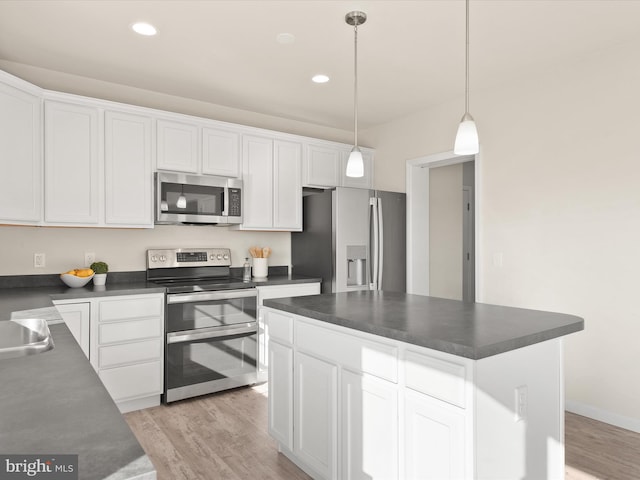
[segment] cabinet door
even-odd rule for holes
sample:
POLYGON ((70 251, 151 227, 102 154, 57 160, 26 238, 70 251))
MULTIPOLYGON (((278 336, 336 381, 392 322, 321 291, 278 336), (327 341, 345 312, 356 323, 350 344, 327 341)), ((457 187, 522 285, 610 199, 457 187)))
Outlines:
POLYGON ((278 141, 274 141, 274 149, 273 176, 274 180, 273 215, 273 228, 295 231, 302 231, 302 180, 301 145, 297 143, 278 141))
POLYGON ((294 453, 304 462, 316 471, 323 478, 337 478, 337 366, 297 351, 295 357, 294 408, 295 422, 294 453))
POLYGON ((90 303, 86 302, 82 303, 57 304, 56 307, 70 331, 82 349, 86 357, 89 358, 89 343, 90 313, 90 303))
POLYGON ((45 222, 62 224, 97 224, 99 220, 100 193, 99 188, 101 162, 98 149, 99 143, 99 113, 96 108, 80 105, 49 101, 45 101, 45 222))
POLYGON ((198 172, 199 157, 198 142, 198 126, 190 124, 165 120, 157 120, 157 169, 194 173, 198 172))
POLYGON ((341 462, 341 478, 351 480, 359 479, 364 480, 375 478, 391 480, 398 477, 398 397, 397 388, 395 384, 343 370, 341 376, 341 462))
POLYGON ((38 223, 41 219, 42 161, 40 149, 40 97, 23 91, 8 85, 0 84, 0 173, 0 220, 4 223, 38 223))
POLYGON ((307 150, 307 155, 305 161, 304 186, 329 187, 340 186, 342 173, 341 170, 343 152, 339 149, 316 145, 308 145, 307 150))
POLYGON ((362 150, 364 169, 364 177, 350 177, 346 176, 346 167, 350 151, 343 154, 343 161, 341 170, 342 186, 347 187, 373 189, 373 152, 363 149, 362 150))
POLYGON ((238 133, 223 130, 208 128, 203 128, 202 133, 202 173, 207 174, 218 175, 230 177, 240 177, 240 162, 239 149, 240 137, 238 133))
POLYGON ((258 229, 271 229, 273 225, 273 141, 262 137, 244 136, 243 141, 243 228, 258 229))
POLYGON ((293 349, 272 340, 269 344, 269 362, 271 366, 268 376, 269 393, 268 400, 268 433, 289 450, 293 450, 293 349))
POLYGON ((105 115, 105 223, 112 225, 153 227, 152 188, 153 181, 151 147, 151 119, 147 117, 117 112, 107 111, 105 115))
POLYGON ((428 396, 407 391, 405 395, 404 438, 404 478, 418 478, 426 480, 439 480, 468 478, 469 473, 465 471, 464 411, 428 396))

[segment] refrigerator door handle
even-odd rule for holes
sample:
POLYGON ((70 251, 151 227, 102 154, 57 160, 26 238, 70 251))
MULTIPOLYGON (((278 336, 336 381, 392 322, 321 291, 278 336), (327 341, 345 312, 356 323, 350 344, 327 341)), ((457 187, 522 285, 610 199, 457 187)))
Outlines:
POLYGON ((378 258, 378 271, 377 286, 377 290, 382 290, 383 269, 384 263, 383 259, 384 255, 384 228, 382 210, 382 199, 378 197, 377 202, 377 213, 379 229, 378 234, 378 243, 379 247, 378 258))
POLYGON ((371 277, 370 290, 377 290, 378 273, 379 265, 378 263, 379 259, 379 229, 377 205, 377 198, 373 197, 370 200, 370 211, 372 219, 373 229, 373 240, 372 253, 370 256, 372 259, 373 268, 371 277))

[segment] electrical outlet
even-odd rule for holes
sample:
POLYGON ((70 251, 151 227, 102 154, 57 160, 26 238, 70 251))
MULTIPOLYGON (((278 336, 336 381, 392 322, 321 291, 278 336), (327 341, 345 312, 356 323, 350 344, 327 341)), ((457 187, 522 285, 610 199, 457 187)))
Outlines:
POLYGON ((95 262, 95 253, 91 252, 85 252, 84 256, 85 260, 84 262, 85 266, 85 267, 89 267, 91 264, 95 262))
POLYGON ((516 387, 515 392, 515 421, 517 422, 526 420, 528 407, 528 398, 527 385, 516 387))
POLYGON ((44 268, 46 265, 46 258, 45 253, 34 253, 34 267, 37 268, 44 268))

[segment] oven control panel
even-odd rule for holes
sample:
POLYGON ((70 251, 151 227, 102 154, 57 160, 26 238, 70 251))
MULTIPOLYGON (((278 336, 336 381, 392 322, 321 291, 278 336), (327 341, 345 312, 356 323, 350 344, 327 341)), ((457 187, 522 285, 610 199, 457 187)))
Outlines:
POLYGON ((184 248, 182 249, 152 249, 147 251, 147 269, 211 266, 231 266, 231 253, 229 248, 184 248))

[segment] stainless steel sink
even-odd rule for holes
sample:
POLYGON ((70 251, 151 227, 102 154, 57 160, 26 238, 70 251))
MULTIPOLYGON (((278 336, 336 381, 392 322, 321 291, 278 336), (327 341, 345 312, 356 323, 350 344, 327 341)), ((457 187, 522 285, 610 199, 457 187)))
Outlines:
POLYGON ((46 320, 33 318, 25 319, 14 319, 7 321, 0 321, 0 360, 4 359, 37 354, 51 350, 54 346, 53 340, 49 329, 46 320))

